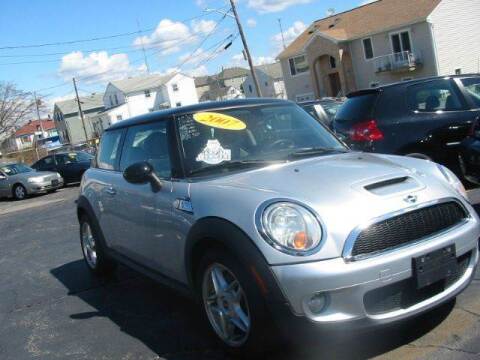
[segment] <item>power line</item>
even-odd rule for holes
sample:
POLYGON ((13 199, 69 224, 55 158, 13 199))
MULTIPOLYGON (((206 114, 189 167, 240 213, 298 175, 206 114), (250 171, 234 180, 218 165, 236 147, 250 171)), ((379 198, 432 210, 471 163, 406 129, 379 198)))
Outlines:
MULTIPOLYGON (((13 46, 4 46, 0 47, 0 50, 22 49, 25 48, 34 48, 52 46, 69 45, 73 44, 89 42, 129 36, 138 35, 139 31, 134 31, 114 34, 105 36, 95 37, 84 39, 46 43, 36 44, 19 45, 13 46)), ((204 17, 208 15, 208 13, 202 13, 202 14, 186 19, 177 22, 184 23, 198 19, 204 17)), ((152 31, 156 29, 156 27, 151 27, 146 29, 142 30, 142 32, 147 32, 152 31)))

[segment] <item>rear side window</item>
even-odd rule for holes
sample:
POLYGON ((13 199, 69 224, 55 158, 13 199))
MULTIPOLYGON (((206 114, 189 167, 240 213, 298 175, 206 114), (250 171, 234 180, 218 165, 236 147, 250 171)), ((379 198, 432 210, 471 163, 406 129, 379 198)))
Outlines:
POLYGON ((474 103, 476 107, 480 108, 480 78, 478 77, 476 78, 472 78, 462 79, 461 81, 468 95, 472 100, 474 103))
POLYGON ((456 111, 465 109, 464 108, 457 90, 452 81, 447 79, 448 80, 436 80, 410 86, 407 89, 407 93, 408 105, 410 109, 416 112, 456 111))
POLYGON ((377 92, 376 92, 355 96, 348 98, 344 104, 339 108, 335 116, 335 121, 355 122, 366 121, 372 119, 375 105, 379 95, 379 93, 377 92))
POLYGON ((171 163, 170 159, 167 132, 167 122, 164 121, 156 123, 131 127, 128 131, 124 142, 120 166, 120 170, 123 171, 131 165, 140 162, 147 162, 151 164, 159 177, 167 178, 171 177, 171 163))
POLYGON ((118 130, 116 131, 109 131, 105 132, 102 138, 97 160, 98 168, 108 170, 115 170, 117 162, 119 151, 119 147, 122 135, 122 130, 118 130))

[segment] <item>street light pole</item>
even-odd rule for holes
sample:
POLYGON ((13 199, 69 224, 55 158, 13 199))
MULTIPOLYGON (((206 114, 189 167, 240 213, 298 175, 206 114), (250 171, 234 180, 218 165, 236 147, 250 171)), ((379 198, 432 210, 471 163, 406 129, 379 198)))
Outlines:
POLYGON ((237 23, 239 33, 241 37, 245 52, 252 76, 253 81, 256 89, 257 95, 258 97, 262 97, 262 95, 258 79, 255 71, 253 62, 250 53, 247 43, 246 39, 236 8, 235 2, 234 0, 230 0, 230 2, 233 14, 237 23))
POLYGON ((81 119, 85 137, 85 140, 88 144, 88 137, 86 128, 85 124, 84 115, 81 107, 81 103, 79 97, 77 87, 75 78, 72 78, 77 101, 79 112, 81 119))

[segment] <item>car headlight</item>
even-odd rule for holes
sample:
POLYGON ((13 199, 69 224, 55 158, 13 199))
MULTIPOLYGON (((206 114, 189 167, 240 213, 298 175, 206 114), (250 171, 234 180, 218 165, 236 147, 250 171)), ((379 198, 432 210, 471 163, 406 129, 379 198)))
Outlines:
POLYGON ((466 191, 465 188, 462 183, 454 173, 450 170, 444 166, 437 164, 439 170, 450 185, 463 197, 468 201, 468 196, 466 191))
POLYGON ((57 172, 56 174, 58 179, 61 179, 62 178, 61 174, 57 172))
POLYGON ((303 206, 289 202, 276 202, 266 207, 261 215, 261 232, 265 239, 274 247, 283 252, 294 255, 307 255, 320 244, 322 237, 322 229, 318 220, 312 212, 303 206))
POLYGON ((44 178, 42 177, 32 177, 28 179, 28 182, 31 183, 40 183, 44 181, 44 178))

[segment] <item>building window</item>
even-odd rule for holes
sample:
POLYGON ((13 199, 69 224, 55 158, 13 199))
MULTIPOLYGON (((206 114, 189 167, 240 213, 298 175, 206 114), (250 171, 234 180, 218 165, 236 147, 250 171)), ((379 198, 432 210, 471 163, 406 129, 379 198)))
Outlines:
POLYGON ((454 73, 455 71, 455 75, 461 75, 462 73, 462 69, 460 68, 455 68, 454 73))
POLYGON ((391 40, 393 53, 399 53, 408 51, 411 52, 412 50, 411 44, 410 35, 408 31, 404 31, 397 33, 391 34, 391 40))
POLYGON ((265 87, 268 87, 268 83, 269 82, 265 81, 265 87))
POLYGON ((179 84, 172 84, 172 88, 174 92, 175 90, 175 92, 179 90, 178 85, 179 84))
POLYGON ((330 56, 329 59, 330 63, 330 67, 331 69, 335 69, 336 67, 336 59, 334 57, 330 56))
POLYGON ((182 105, 182 103, 181 102, 177 102, 176 105, 176 107, 181 107, 182 105))
POLYGON ((289 63, 291 75, 294 76, 303 73, 308 72, 309 68, 307 60, 305 55, 304 55, 289 59, 289 63))
POLYGON ((248 86, 250 94, 251 93, 253 93, 253 89, 251 85, 249 84, 248 86))
POLYGON ((119 103, 117 94, 114 94, 115 104, 118 105, 118 103, 119 103))
POLYGON ((111 94, 109 97, 111 106, 115 105, 114 104, 113 98, 111 94))
POLYGON ((151 96, 150 91, 151 90, 145 90, 144 94, 145 92, 145 97, 150 97, 151 96))
POLYGON ((362 40, 364 52, 365 59, 372 59, 374 56, 372 40, 371 38, 367 38, 362 40))
POLYGON ((123 120, 123 119, 122 115, 117 115, 116 117, 117 121, 119 121, 123 120))

